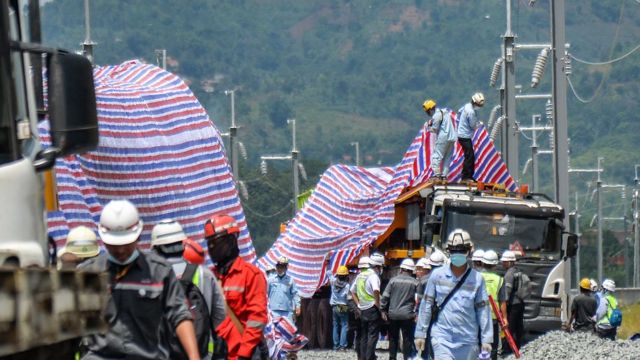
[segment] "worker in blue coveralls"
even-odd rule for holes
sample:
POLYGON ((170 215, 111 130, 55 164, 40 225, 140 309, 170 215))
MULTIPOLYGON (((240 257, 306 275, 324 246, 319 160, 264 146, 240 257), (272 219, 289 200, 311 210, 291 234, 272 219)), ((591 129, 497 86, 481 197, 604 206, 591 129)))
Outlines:
POLYGON ((477 359, 480 349, 478 349, 478 329, 480 329, 481 350, 490 353, 492 348, 493 330, 487 292, 483 277, 467 263, 472 245, 469 233, 461 229, 455 229, 449 234, 446 247, 450 255, 450 264, 437 269, 432 272, 428 280, 423 303, 421 303, 415 332, 415 345, 418 350, 424 349, 428 331, 431 321, 430 339, 434 358, 440 360, 458 360, 477 359), (459 281, 463 281, 457 290, 446 303, 442 306, 443 301, 453 290, 459 281), (432 313, 435 307, 440 309, 437 316, 432 320, 432 313))
POLYGON ((478 91, 471 97, 471 101, 463 106, 459 111, 459 123, 457 131, 458 140, 463 150, 464 158, 461 177, 463 182, 466 181, 475 181, 474 177, 475 157, 472 141, 473 135, 475 130, 480 124, 477 117, 477 109, 484 106, 485 100, 484 95, 478 91))
POLYGON ((274 317, 285 317, 295 324, 294 313, 296 317, 300 315, 300 298, 298 294, 298 290, 293 278, 287 275, 288 261, 287 257, 280 257, 276 264, 276 275, 268 277, 268 291, 269 309, 274 317))
POLYGON ((423 109, 430 118, 427 123, 429 132, 436 134, 435 146, 433 146, 431 154, 431 166, 433 173, 432 179, 446 180, 449 172, 451 158, 457 137, 457 132, 453 125, 451 111, 441 108, 436 108, 436 102, 430 98, 423 103, 423 109))

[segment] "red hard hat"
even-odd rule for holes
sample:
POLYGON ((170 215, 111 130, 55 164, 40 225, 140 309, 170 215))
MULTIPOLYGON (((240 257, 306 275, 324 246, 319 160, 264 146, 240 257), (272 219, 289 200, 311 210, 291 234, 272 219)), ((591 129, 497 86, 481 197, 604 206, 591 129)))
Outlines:
POLYGON ((205 238, 218 237, 226 235, 233 234, 237 237, 240 233, 240 229, 235 219, 228 215, 214 215, 206 221, 204 227, 205 238))
POLYGON ((193 240, 188 238, 183 241, 183 248, 184 246, 183 254, 183 258, 188 262, 194 264, 204 264, 205 258, 205 254, 204 250, 200 244, 193 240))

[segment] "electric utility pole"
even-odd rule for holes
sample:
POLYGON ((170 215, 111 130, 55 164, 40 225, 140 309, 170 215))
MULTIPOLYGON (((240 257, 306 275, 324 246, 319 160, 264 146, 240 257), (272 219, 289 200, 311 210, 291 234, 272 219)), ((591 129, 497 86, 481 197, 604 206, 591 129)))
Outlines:
POLYGON ((238 173, 238 154, 237 137, 237 133, 238 127, 236 126, 235 115, 235 89, 233 90, 225 90, 224 93, 225 95, 230 96, 231 106, 231 124, 229 130, 229 151, 233 177, 236 182, 239 180, 238 173))
POLYGON ((92 65, 94 61, 93 52, 93 48, 96 43, 91 40, 91 35, 90 12, 90 4, 89 0, 84 0, 84 9, 85 31, 85 38, 82 47, 83 55, 88 58, 92 65))

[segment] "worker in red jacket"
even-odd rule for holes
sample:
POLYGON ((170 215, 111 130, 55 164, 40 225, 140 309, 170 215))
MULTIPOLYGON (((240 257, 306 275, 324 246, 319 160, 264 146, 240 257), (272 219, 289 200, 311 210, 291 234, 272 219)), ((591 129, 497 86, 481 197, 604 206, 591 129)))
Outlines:
POLYGON ((220 282, 228 306, 227 315, 223 321, 216 329, 217 334, 225 340, 228 348, 227 358, 232 360, 239 359, 257 359, 264 358, 262 349, 260 345, 263 338, 263 330, 267 322, 267 305, 266 282, 264 274, 255 266, 246 262, 240 257, 237 240, 240 229, 235 219, 228 215, 215 215, 206 221, 204 229, 209 255, 216 265, 214 269, 216 275, 220 282))

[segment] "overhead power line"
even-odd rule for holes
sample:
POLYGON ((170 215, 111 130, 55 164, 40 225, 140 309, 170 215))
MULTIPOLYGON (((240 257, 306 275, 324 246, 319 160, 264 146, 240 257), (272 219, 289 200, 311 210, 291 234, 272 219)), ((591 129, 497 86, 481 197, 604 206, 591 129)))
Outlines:
POLYGON ((598 66, 611 64, 624 59, 625 58, 629 56, 639 49, 640 49, 640 45, 637 45, 636 47, 627 53, 615 59, 603 62, 592 62, 584 60, 581 59, 576 57, 572 54, 569 54, 570 57, 575 60, 579 62, 584 64, 598 66))

